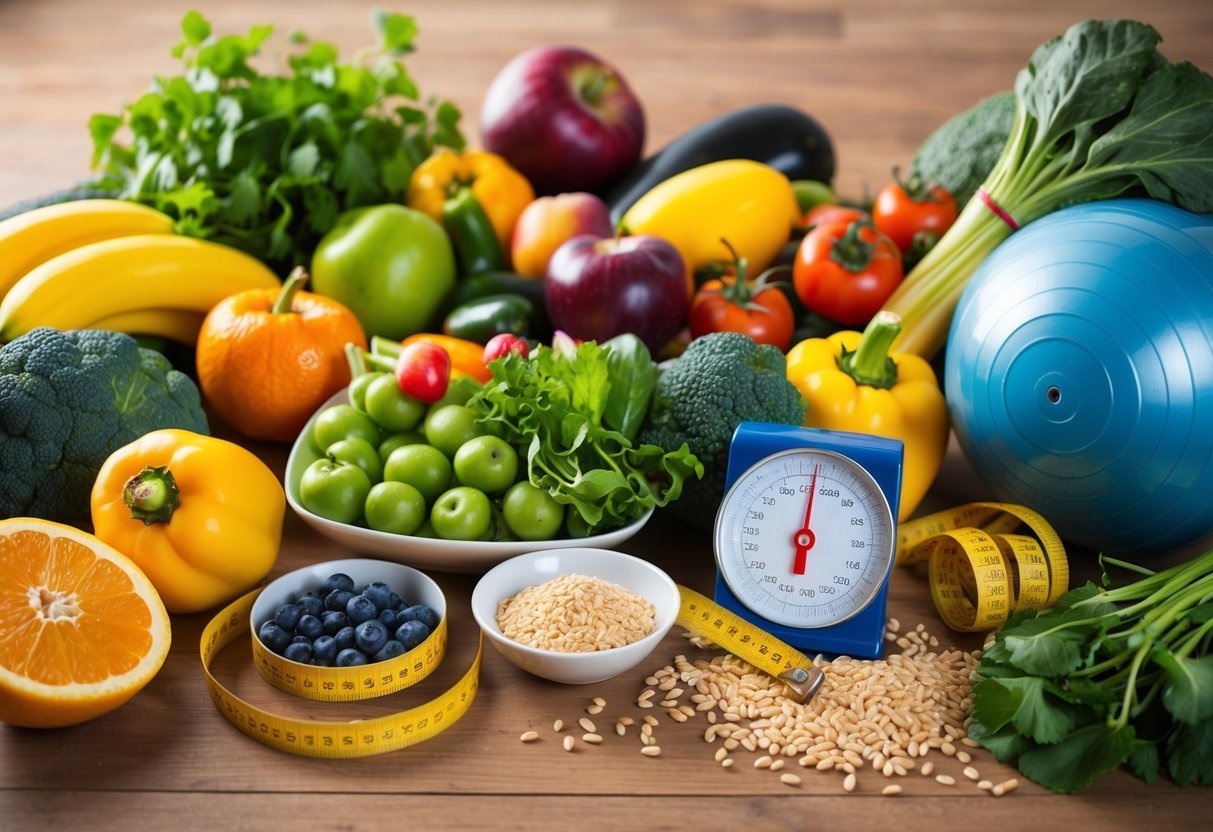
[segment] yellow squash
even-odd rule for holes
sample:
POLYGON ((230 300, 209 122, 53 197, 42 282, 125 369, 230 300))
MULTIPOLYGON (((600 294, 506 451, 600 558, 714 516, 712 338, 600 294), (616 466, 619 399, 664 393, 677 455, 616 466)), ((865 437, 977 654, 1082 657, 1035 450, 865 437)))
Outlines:
POLYGON ((769 265, 789 240, 793 224, 800 219, 798 204, 790 182, 785 175, 766 165, 751 160, 725 160, 687 170, 655 186, 625 213, 622 223, 628 234, 657 236, 669 242, 680 252, 687 267, 689 290, 693 289, 695 271, 706 265, 731 258, 724 239, 734 248, 738 257, 745 258, 752 273, 759 274, 769 265))
POLYGON ((895 314, 883 311, 874 316, 864 333, 842 331, 825 338, 807 339, 794 346, 787 355, 787 377, 807 401, 805 426, 878 435, 903 441, 904 455, 899 521, 909 519, 936 477, 946 450, 950 426, 947 406, 931 366, 917 355, 887 352, 900 330, 900 322, 895 314))
POLYGON ((96 536, 133 560, 152 582, 170 613, 191 613, 207 609, 247 592, 269 573, 276 561, 280 547, 286 496, 275 474, 250 451, 227 441, 182 430, 168 429, 151 432, 112 453, 100 470, 91 495, 92 518, 96 536))

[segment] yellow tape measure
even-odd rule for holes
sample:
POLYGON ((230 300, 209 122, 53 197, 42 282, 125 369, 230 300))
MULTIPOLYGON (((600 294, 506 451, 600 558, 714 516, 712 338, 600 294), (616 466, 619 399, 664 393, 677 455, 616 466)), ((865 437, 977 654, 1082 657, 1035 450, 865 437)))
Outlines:
POLYGON ((929 515, 900 525, 897 562, 902 565, 925 562, 929 564, 928 578, 934 603, 944 622, 953 629, 965 632, 980 632, 997 628, 1015 611, 1053 606, 1070 586, 1068 560, 1058 535, 1042 516, 1026 507, 996 502, 975 502, 929 515), (1032 536, 1011 533, 1024 524, 1031 530, 1032 536))
MULTIPOLYGON (((353 758, 385 753, 414 745, 436 736, 463 716, 476 696, 483 651, 482 638, 471 666, 454 685, 434 699, 398 713, 370 719, 339 722, 281 717, 251 704, 227 690, 210 671, 216 654, 237 638, 249 632, 249 617, 259 590, 254 590, 230 604, 209 622, 201 637, 200 653, 211 697, 219 711, 237 728, 255 740, 276 749, 298 755, 328 758, 353 758)), ((447 633, 445 615, 435 632, 422 645, 392 660, 350 668, 303 667, 273 654, 253 638, 254 660, 262 677, 276 687, 301 697, 329 701, 349 701, 392 693, 423 680, 438 666, 445 653, 447 633)))

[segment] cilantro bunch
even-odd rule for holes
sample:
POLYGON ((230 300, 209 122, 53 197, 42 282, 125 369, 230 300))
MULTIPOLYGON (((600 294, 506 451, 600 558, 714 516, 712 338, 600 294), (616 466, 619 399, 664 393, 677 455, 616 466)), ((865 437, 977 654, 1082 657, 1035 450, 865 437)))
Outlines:
POLYGON ((413 170, 437 144, 461 149, 465 142, 458 128, 460 114, 454 104, 423 99, 399 56, 412 52, 418 30, 413 18, 397 14, 374 14, 380 43, 346 64, 332 45, 292 34, 296 49, 287 59, 289 74, 260 74, 250 62, 273 31, 271 26, 254 26, 247 34, 216 36, 206 18, 191 10, 182 21, 183 38, 171 52, 184 63, 184 74, 156 79, 150 90, 115 114, 96 114, 89 120, 100 187, 117 192, 120 197, 154 206, 176 218, 178 232, 227 244, 257 256, 283 275, 296 265, 307 265, 318 241, 344 209, 402 199, 413 170), (127 144, 118 139, 125 127, 130 132, 127 144))
POLYGON ((566 524, 573 536, 586 536, 634 522, 651 509, 677 499, 687 478, 703 476, 703 467, 686 445, 668 449, 651 444, 635 445, 624 431, 635 432, 634 425, 648 408, 658 373, 645 346, 634 336, 624 335, 600 345, 590 341, 574 346, 567 336, 558 335, 552 348, 541 345, 527 358, 511 353, 491 363, 493 378, 467 403, 491 429, 516 448, 525 459, 528 480, 568 508, 566 524))
POLYGON ((1055 607, 1039 614, 1029 611, 1014 613, 982 656, 974 689, 973 723, 969 732, 1001 761, 1017 758, 1020 773, 1057 792, 1075 792, 1088 787, 1096 775, 1124 765, 1148 783, 1164 770, 1178 785, 1213 785, 1213 657, 1209 650, 1213 635, 1213 553, 1156 573, 1109 558, 1102 562, 1146 574, 1144 579, 1111 590, 1089 583, 1066 594, 1055 607))

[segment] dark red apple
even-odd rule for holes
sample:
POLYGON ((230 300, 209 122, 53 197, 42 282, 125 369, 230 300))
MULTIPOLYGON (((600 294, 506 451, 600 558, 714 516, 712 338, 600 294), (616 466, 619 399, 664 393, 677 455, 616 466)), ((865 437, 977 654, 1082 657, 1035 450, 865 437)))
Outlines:
POLYGON ((601 342, 624 332, 634 333, 655 353, 683 327, 689 305, 683 259, 672 245, 658 237, 641 235, 618 238, 584 234, 572 238, 557 249, 550 260, 545 280, 545 300, 551 324, 576 338, 601 342))
POLYGON ((496 76, 487 91, 480 122, 484 148, 502 156, 525 175, 540 194, 597 190, 636 164, 644 147, 645 119, 640 103, 617 69, 595 55, 577 47, 536 47, 516 56, 496 76))

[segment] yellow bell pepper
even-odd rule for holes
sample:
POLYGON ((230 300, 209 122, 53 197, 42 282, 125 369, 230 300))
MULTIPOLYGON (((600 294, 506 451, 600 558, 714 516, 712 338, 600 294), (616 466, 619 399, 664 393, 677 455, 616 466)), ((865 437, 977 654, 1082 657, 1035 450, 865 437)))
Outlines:
POLYGON ((912 515, 937 475, 947 447, 950 425, 947 406, 933 370, 925 360, 914 354, 888 353, 901 328, 898 316, 884 310, 873 317, 863 334, 852 331, 837 332, 827 338, 810 338, 794 346, 787 355, 787 377, 807 401, 805 426, 879 435, 903 441, 904 455, 899 520, 904 521, 912 515))
POLYGON ((688 291, 693 294, 696 269, 730 258, 730 253, 720 240, 725 239, 736 251, 738 257, 745 258, 754 274, 763 272, 789 240, 792 227, 800 218, 798 204, 790 182, 784 174, 766 165, 751 160, 724 160, 687 170, 655 186, 630 207, 621 221, 628 234, 657 236, 672 244, 682 255, 688 273, 688 291))
POLYGON ((155 430, 114 452, 102 466, 91 493, 91 506, 95 535, 133 560, 151 580, 170 613, 196 613, 237 597, 259 583, 272 569, 279 553, 286 498, 276 475, 253 453, 230 442, 180 429, 155 430))
POLYGON ((441 147, 414 170, 405 199, 409 207, 426 213, 438 222, 443 224, 448 200, 455 200, 469 188, 490 222, 503 252, 508 252, 513 229, 524 208, 535 199, 534 191, 528 180, 501 156, 485 151, 470 151, 459 153, 441 147))

